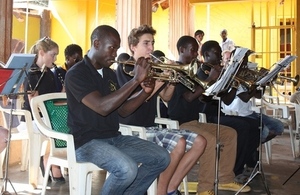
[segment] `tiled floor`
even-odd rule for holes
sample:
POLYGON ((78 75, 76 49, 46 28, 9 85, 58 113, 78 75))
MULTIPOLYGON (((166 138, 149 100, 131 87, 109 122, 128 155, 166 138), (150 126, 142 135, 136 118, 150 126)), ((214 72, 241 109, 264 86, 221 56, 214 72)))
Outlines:
MULTIPOLYGON (((263 172, 265 176, 267 185, 272 195, 300 195, 300 170, 293 175, 283 186, 283 183, 300 167, 300 158, 294 159, 291 154, 291 149, 288 135, 284 135, 274 139, 272 149, 273 153, 271 165, 266 164, 265 157, 265 153, 262 154, 263 160, 262 162, 263 172)), ((6 182, 6 187, 2 183, 2 188, 7 189, 8 194, 15 194, 12 185, 19 195, 33 195, 41 193, 41 186, 34 190, 27 184, 28 180, 28 172, 20 172, 20 165, 17 165, 9 167, 8 177, 11 182, 6 182)), ((262 180, 261 174, 259 172, 249 184, 253 190, 248 193, 241 193, 239 194, 256 195, 263 195, 267 194, 262 180)), ((48 186, 47 195, 65 195, 69 194, 68 189, 68 177, 66 176, 67 183, 63 184, 53 183, 48 186)), ((103 173, 94 173, 93 175, 92 194, 98 194, 102 184, 103 173)), ((198 168, 196 164, 195 166, 188 176, 189 181, 196 181, 196 176, 198 168)), ((218 194, 223 195, 231 195, 236 193, 234 192, 218 191, 218 194)), ((191 195, 196 193, 190 193, 191 195)))

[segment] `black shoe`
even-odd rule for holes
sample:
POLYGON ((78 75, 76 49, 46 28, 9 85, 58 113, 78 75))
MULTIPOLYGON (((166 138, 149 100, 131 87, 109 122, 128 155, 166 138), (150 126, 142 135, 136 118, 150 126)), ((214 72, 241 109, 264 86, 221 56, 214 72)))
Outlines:
MULTIPOLYGON (((52 182, 52 180, 53 178, 54 183, 55 182, 59 182, 63 183, 65 182, 65 178, 63 176, 61 177, 56 178, 58 177, 54 177, 53 176, 51 180, 51 178, 50 174, 48 178, 48 183, 52 182)), ((40 167, 42 174, 43 178, 45 174, 44 161, 43 156, 41 156, 40 163, 40 167)), ((51 175, 53 175, 52 172, 52 168, 50 168, 51 175)))
POLYGON ((275 134, 271 134, 270 136, 270 134, 266 137, 265 141, 262 142, 263 145, 265 143, 276 137, 276 135, 275 134))
POLYGON ((63 176, 59 177, 53 177, 52 168, 51 166, 50 170, 52 177, 53 181, 59 183, 65 183, 65 178, 63 176))
POLYGON ((65 178, 63 176, 58 178, 54 177, 53 176, 53 181, 56 182, 64 183, 65 182, 65 178))
MULTIPOLYGON (((182 195, 180 191, 178 190, 177 190, 173 192, 172 195, 182 195)), ((168 193, 169 194, 172 192, 168 193)))
MULTIPOLYGON (((45 174, 44 161, 43 156, 41 156, 40 159, 40 167, 42 174, 43 178, 45 174)), ((48 183, 52 182, 51 176, 49 175, 48 179, 48 183)))
POLYGON ((177 191, 177 195, 182 195, 180 191, 178 189, 177 191))

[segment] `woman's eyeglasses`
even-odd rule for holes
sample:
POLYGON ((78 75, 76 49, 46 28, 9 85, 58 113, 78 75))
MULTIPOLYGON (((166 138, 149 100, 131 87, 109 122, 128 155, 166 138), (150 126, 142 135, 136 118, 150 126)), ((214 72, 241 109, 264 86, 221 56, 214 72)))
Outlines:
POLYGON ((40 40, 44 42, 48 44, 49 44, 51 40, 51 38, 47 36, 45 36, 45 37, 40 40))

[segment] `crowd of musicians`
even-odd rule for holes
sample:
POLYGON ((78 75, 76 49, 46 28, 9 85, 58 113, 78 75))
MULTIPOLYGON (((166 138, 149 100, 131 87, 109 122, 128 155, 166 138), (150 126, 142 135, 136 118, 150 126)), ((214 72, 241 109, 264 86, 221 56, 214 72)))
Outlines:
MULTIPOLYGON (((36 96, 56 92, 65 92, 67 96, 68 112, 68 126, 74 138, 77 162, 91 162, 110 173, 103 185, 100 195, 143 195, 155 179, 157 179, 157 195, 180 195, 178 188, 183 179, 194 166, 199 163, 197 195, 214 195, 216 190, 248 192, 252 189, 246 184, 258 161, 258 146, 283 133, 284 127, 280 121, 252 111, 251 98, 260 98, 266 87, 245 86, 238 80, 232 78, 225 89, 214 95, 205 94, 207 87, 213 85, 222 75, 237 51, 232 40, 227 37, 227 29, 220 32, 222 41, 209 40, 202 43, 204 32, 198 29, 193 36, 187 35, 179 37, 176 45, 179 58, 174 60, 167 59, 163 52, 154 49, 156 29, 148 25, 142 25, 131 30, 127 40, 121 40, 118 31, 110 26, 102 25, 95 28, 90 37, 90 48, 84 56, 81 47, 73 43, 65 49, 65 70, 54 64, 59 53, 59 45, 48 37, 38 40, 31 50, 37 57, 24 83, 24 90, 29 93, 24 96, 25 101, 23 109, 30 110, 30 100, 36 96), (156 125, 158 95, 167 105, 165 116, 179 122, 179 129, 169 129, 156 125), (135 136, 124 136, 119 131, 119 123, 146 127, 146 141, 135 136), (122 41, 128 41, 129 54, 116 55, 122 41), (199 122, 199 113, 205 113, 207 122, 199 122), (115 71, 111 66, 115 61, 118 65, 115 71), (197 66, 197 72, 189 71, 193 66, 197 66), (217 165, 219 172, 215 174, 217 165), (260 122, 262 118, 263 128, 260 122)), ((66 182, 59 166, 52 166, 52 182, 66 182)), ((247 67, 249 51, 242 56, 241 64, 247 67)), ((42 171, 47 159, 47 154, 41 160, 42 171)))

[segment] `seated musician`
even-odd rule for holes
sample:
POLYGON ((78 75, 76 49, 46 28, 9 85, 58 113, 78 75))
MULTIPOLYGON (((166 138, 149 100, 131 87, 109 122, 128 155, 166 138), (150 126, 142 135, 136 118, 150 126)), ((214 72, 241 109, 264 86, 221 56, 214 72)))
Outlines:
MULTIPOLYGON (((204 136, 207 141, 207 146, 204 153, 199 160, 198 184, 197 191, 198 195, 214 195, 215 167, 216 148, 216 139, 217 124, 209 123, 199 123, 198 120, 201 105, 204 104, 199 100, 205 90, 199 83, 195 83, 195 91, 193 92, 181 83, 178 83, 175 87, 175 91, 171 99, 168 103, 168 113, 171 119, 178 120, 181 129, 188 129, 200 135, 204 136)), ((238 191, 242 186, 241 184, 234 182, 235 175, 233 171, 236 158, 236 151, 237 153, 236 145, 237 135, 234 129, 226 126, 220 125, 220 141, 224 147, 220 151, 220 168, 219 166, 220 175, 219 179, 220 183, 218 186, 219 190, 238 191)), ((221 59, 221 49, 217 41, 207 41, 202 45, 202 49, 204 60, 215 65, 210 71, 209 75, 206 79, 206 82, 216 80, 220 73, 221 66, 218 64, 221 59)), ((190 36, 181 36, 177 42, 177 48, 179 56, 178 63, 181 64, 189 64, 197 57, 198 45, 195 39, 190 36)), ((252 189, 247 185, 241 192, 247 192, 252 189)))
MULTIPOLYGON (((264 91, 265 87, 252 86, 248 86, 241 84, 237 81, 235 81, 230 90, 234 93, 231 93, 231 98, 228 98, 227 101, 222 101, 222 112, 227 115, 233 115, 250 118, 254 119, 260 123, 260 119, 262 119, 263 127, 261 133, 261 143, 267 142, 273 138, 278 135, 282 135, 284 128, 284 124, 279 120, 268 116, 264 114, 257 113, 252 110, 252 102, 249 100, 253 97, 260 99, 264 91)), ((246 164, 247 166, 244 171, 242 176, 240 178, 246 177, 245 178, 249 177, 252 171, 255 166, 258 159, 258 151, 256 150, 252 156, 255 157, 250 159, 246 164)), ((247 64, 248 60, 248 56, 244 56, 243 64, 247 64)))
POLYGON ((290 102, 300 104, 300 87, 297 87, 295 92, 290 96, 290 102))
MULTIPOLYGON (((177 189, 183 179, 188 172, 195 164, 204 151, 206 144, 206 140, 201 136, 188 130, 166 129, 159 128, 154 122, 156 115, 157 95, 161 96, 164 100, 168 101, 174 90, 174 85, 166 82, 152 79, 155 86, 151 96, 137 109, 132 114, 127 117, 120 117, 120 123, 146 127, 146 132, 147 140, 155 143, 165 148, 170 152, 171 162, 165 171, 160 174, 158 184, 157 195, 176 195, 181 193, 177 189)), ((150 58, 150 54, 153 52, 154 46, 154 36, 156 32, 151 26, 143 25, 132 30, 128 38, 129 47, 132 53, 132 57, 128 61, 135 61, 141 57, 150 58)), ((116 71, 118 82, 120 86, 124 86, 132 77, 125 73, 122 65, 119 65, 116 71)), ((136 88, 136 92, 140 91, 140 87, 136 88)), ((128 64, 126 67, 130 68, 128 64)))

